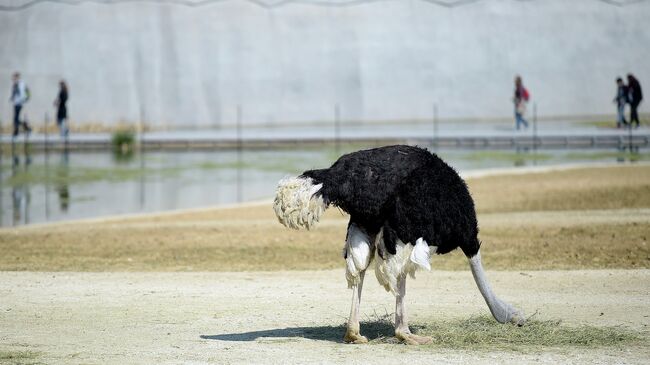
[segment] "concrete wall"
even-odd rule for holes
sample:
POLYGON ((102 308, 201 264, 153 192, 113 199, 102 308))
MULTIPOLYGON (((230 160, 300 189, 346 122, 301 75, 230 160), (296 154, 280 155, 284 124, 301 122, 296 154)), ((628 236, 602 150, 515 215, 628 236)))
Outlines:
MULTIPOLYGON (((614 113, 615 76, 633 72, 650 93, 650 1, 633 1, 625 6, 614 6, 598 0, 480 0, 456 7, 441 6, 424 0, 338 1, 283 3, 276 7, 265 7, 248 0, 232 0, 197 6, 142 1, 112 3, 82 2, 77 5, 27 0, 9 0, 0 12, 0 100, 8 100, 11 72, 21 70, 34 96, 28 110, 32 119, 40 119, 47 110, 53 115, 51 104, 57 92, 57 80, 63 76, 70 83, 70 116, 75 123, 137 121, 142 111, 147 122, 155 126, 195 127, 233 124, 237 105, 242 105, 246 124, 302 123, 332 119, 336 102, 340 104, 343 119, 374 120, 431 118, 433 102, 438 103, 441 117, 481 118, 510 117, 513 76, 521 73, 542 115, 585 115, 614 113)), ((10 121, 11 113, 8 101, 0 104, 0 118, 10 121)), ((266 0, 260 4, 278 5, 278 1, 266 0)))

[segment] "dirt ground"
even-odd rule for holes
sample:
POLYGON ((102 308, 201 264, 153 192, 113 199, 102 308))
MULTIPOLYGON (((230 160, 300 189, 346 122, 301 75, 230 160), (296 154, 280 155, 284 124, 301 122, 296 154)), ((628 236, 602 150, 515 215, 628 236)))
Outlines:
MULTIPOLYGON (((614 328, 634 332, 642 340, 618 345, 589 347, 573 346, 518 346, 487 348, 412 347, 382 342, 363 345, 348 345, 341 343, 351 295, 346 285, 340 251, 345 234, 347 216, 332 208, 315 231, 293 232, 278 225, 268 203, 232 208, 0 229, 0 364, 280 364, 370 364, 418 363, 471 364, 647 364, 650 357, 650 263, 650 165, 618 167, 591 168, 474 178, 467 180, 479 211, 483 260, 496 293, 539 320, 561 320, 563 325, 614 328)), ((432 258, 432 273, 418 273, 418 280, 409 280, 407 301, 413 325, 489 313, 460 254, 432 258)), ((394 311, 394 298, 379 287, 371 272, 364 287, 361 316, 368 321, 394 311)), ((389 325, 378 335, 393 336, 389 325)))
MULTIPOLYGON (((349 311, 350 292, 346 287, 343 269, 320 271, 225 273, 64 273, 0 272, 0 346, 5 350, 37 352, 32 363, 60 364, 304 364, 309 363, 384 364, 405 363, 428 364, 492 364, 496 363, 531 364, 646 364, 650 356, 650 347, 647 341, 634 345, 597 348, 562 347, 503 350, 441 348, 434 346, 411 347, 398 344, 347 345, 342 343, 343 329, 329 327, 343 324, 349 311)), ((620 326, 647 334, 650 323, 650 270, 592 270, 573 271, 487 272, 497 293, 539 319, 557 319, 568 325, 620 326)), ((418 280, 410 280, 407 299, 412 324, 488 313, 469 272, 436 272, 419 274, 418 280)), ((395 298, 381 289, 371 275, 365 287, 362 304, 362 319, 393 311, 395 298)), ((388 327, 385 336, 392 336, 388 327)))

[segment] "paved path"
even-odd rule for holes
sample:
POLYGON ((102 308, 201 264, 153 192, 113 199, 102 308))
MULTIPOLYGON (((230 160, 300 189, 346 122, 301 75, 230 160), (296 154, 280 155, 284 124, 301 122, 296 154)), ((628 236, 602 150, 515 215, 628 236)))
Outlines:
MULTIPOLYGON (((434 136, 439 143, 452 146, 508 144, 531 144, 535 133, 541 145, 615 145, 628 143, 631 136, 635 145, 645 146, 650 144, 650 129, 646 126, 633 130, 600 127, 584 122, 548 121, 539 122, 536 131, 532 126, 524 130, 515 130, 512 122, 451 122, 447 121, 437 124, 420 122, 348 124, 343 123, 337 131, 336 125, 284 126, 269 128, 259 127, 245 128, 238 132, 237 128, 229 128, 206 130, 155 131, 145 133, 142 138, 146 145, 162 147, 167 146, 234 146, 240 136, 243 144, 263 145, 301 143, 319 143, 332 142, 338 139, 345 142, 362 141, 409 141, 430 144, 434 136)), ((110 133, 80 133, 69 136, 70 146, 105 147, 110 141, 110 133)), ((34 133, 29 140, 36 145, 42 145, 46 139, 45 135, 34 133)), ((63 140, 57 135, 50 135, 46 138, 51 143, 58 144, 63 140)), ((3 143, 11 143, 11 136, 3 135, 0 139, 3 143)), ((18 141, 25 140, 21 136, 18 141)))

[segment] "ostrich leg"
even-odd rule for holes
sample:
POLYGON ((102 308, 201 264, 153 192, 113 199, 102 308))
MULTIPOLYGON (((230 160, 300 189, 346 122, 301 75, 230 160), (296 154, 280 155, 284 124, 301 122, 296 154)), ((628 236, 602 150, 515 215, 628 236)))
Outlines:
POLYGON ((365 272, 373 257, 374 253, 374 247, 370 236, 362 228, 351 222, 349 223, 344 254, 346 262, 346 277, 349 288, 353 290, 351 309, 346 332, 343 340, 347 343, 367 343, 368 339, 360 334, 359 313, 360 302, 365 272))
POLYGON ((359 273, 359 282, 352 287, 353 294, 350 315, 347 324, 347 329, 343 340, 347 343, 367 343, 368 341, 366 337, 360 334, 359 314, 360 302, 365 272, 365 270, 359 273))
POLYGON ((408 319, 404 301, 406 293, 406 275, 402 275, 398 278, 397 285, 396 301, 395 322, 395 336, 401 341, 410 345, 416 345, 429 343, 433 340, 429 337, 419 336, 411 333, 408 324, 408 319))

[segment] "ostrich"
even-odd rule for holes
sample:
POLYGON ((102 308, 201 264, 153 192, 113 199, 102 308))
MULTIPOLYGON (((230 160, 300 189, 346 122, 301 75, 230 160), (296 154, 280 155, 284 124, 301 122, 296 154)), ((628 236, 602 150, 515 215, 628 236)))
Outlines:
POLYGON ((282 179, 279 183, 274 201, 274 210, 280 222, 292 229, 313 228, 328 205, 336 205, 350 215, 343 255, 346 263, 346 280, 353 293, 351 309, 344 340, 348 343, 365 343, 368 339, 360 334, 359 307, 365 273, 374 258, 376 276, 380 284, 396 297, 395 336, 406 344, 422 344, 430 342, 431 338, 414 335, 409 329, 405 306, 406 276, 414 277, 416 269, 430 270, 430 254, 435 253, 441 255, 460 247, 468 259, 474 279, 494 318, 501 323, 511 323, 521 326, 525 321, 523 313, 495 296, 487 281, 481 262, 478 228, 473 201, 465 183, 456 171, 435 155, 419 147, 396 145, 354 152, 340 157, 330 168, 304 171, 300 176, 282 179))

